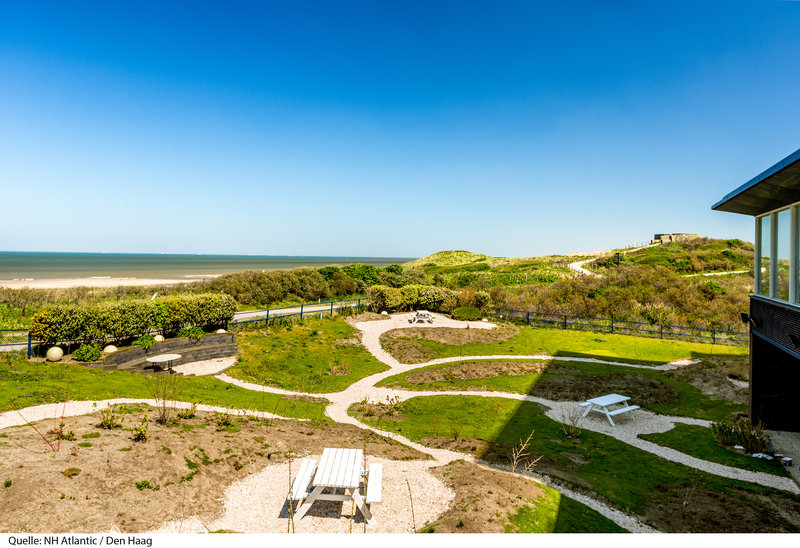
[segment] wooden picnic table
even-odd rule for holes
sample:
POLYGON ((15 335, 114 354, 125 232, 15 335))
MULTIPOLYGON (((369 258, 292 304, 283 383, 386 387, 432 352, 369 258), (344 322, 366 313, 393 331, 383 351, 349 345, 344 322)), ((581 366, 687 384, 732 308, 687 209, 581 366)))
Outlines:
POLYGON ((162 354, 154 356, 145 358, 146 362, 154 364, 154 368, 158 367, 160 371, 165 369, 171 371, 174 361, 180 359, 182 356, 179 354, 162 354))
POLYGON ((412 323, 416 323, 424 321, 428 321, 428 323, 433 323, 434 319, 433 314, 426 310, 419 310, 412 314, 410 321, 412 323))
POLYGON ((371 465, 368 474, 363 469, 363 449, 324 448, 318 467, 314 460, 306 459, 302 462, 290 494, 292 500, 304 500, 294 515, 294 519, 300 520, 308 511, 313 503, 318 500, 341 501, 353 501, 368 523, 373 523, 374 519, 367 504, 380 502, 381 480, 382 471, 379 464, 371 465), (362 475, 367 475, 368 484, 366 496, 362 496, 358 491, 362 475), (313 488, 310 493, 306 493, 309 482, 313 488), (325 493, 326 489, 334 492, 325 493))
MULTIPOLYGON (((580 405, 586 407, 586 409, 582 416, 586 417, 590 411, 596 411, 604 414, 612 426, 616 425, 611 417, 624 413, 628 413, 640 408, 639 406, 632 406, 627 403, 631 398, 617 394, 609 394, 599 397, 590 399, 580 405), (625 404, 613 410, 608 409, 613 405, 625 404)), ((636 419, 631 413, 631 418, 636 419)))

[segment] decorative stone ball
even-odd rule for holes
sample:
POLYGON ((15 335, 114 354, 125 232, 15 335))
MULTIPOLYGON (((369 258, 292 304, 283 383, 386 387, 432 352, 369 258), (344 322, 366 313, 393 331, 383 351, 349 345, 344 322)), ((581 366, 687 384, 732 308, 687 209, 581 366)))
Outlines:
POLYGON ((214 332, 218 334, 222 334, 226 333, 226 331, 225 329, 219 329, 214 332))
POLYGON ((488 322, 488 319, 487 318, 483 318, 482 321, 484 322, 488 322))
POLYGON ((108 353, 108 354, 116 352, 118 349, 116 346, 112 345, 107 345, 103 350, 104 353, 108 353))
POLYGON ((55 346, 48 349, 46 353, 46 360, 53 362, 59 361, 63 358, 64 352, 60 347, 55 346))
POLYGON ((388 315, 388 312, 387 311, 383 311, 379 314, 384 315, 388 315))
POLYGON ((163 336, 159 334, 154 336, 154 341, 157 342, 162 342, 164 341, 164 337, 163 336))

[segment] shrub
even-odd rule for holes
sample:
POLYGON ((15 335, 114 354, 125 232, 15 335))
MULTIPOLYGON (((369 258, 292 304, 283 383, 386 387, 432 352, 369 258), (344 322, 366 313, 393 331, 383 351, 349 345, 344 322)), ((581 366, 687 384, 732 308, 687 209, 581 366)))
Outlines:
POLYGON ((101 422, 98 426, 103 429, 111 429, 120 428, 122 424, 122 419, 116 413, 114 407, 109 407, 100 411, 101 418, 101 422))
POLYGON ((178 413, 178 417, 185 420, 194 418, 196 415, 197 404, 193 403, 190 408, 185 410, 178 413))
POLYGON ((134 346, 142 346, 145 350, 150 348, 155 342, 154 336, 147 334, 143 335, 131 343, 134 346))
POLYGON ((435 286, 422 286, 419 291, 419 298, 418 307, 431 311, 438 312, 447 312, 453 308, 457 302, 457 292, 446 288, 435 286))
POLYGON ((454 310, 452 314, 453 318, 457 320, 468 321, 473 321, 478 320, 482 317, 482 313, 479 309, 471 307, 459 307, 454 310))
POLYGON ((186 337, 198 340, 202 338, 205 334, 202 328, 195 326, 191 327, 186 327, 181 329, 177 332, 176 337, 186 337))
POLYGON ((481 310, 484 310, 492 305, 491 298, 489 293, 485 291, 477 291, 474 296, 475 307, 481 310))
POLYGON ((235 422, 233 418, 229 415, 225 413, 220 413, 222 414, 218 414, 216 419, 217 425, 221 428, 225 428, 235 426, 235 422))
POLYGON ((391 312, 399 309, 402 304, 402 292, 398 289, 380 285, 376 285, 367 288, 367 298, 369 302, 370 309, 375 312, 387 311, 391 312))
POLYGON ((760 423, 753 425, 747 418, 737 418, 733 423, 723 422, 715 422, 711 424, 711 431, 713 436, 718 443, 725 446, 741 445, 746 453, 752 454, 765 451, 767 446, 767 439, 763 432, 763 427, 760 423))
POLYGON ((98 360, 102 356, 102 351, 98 345, 81 344, 79 348, 72 353, 72 357, 76 360, 86 362, 93 362, 98 360))
POLYGON ((4 487, 7 488, 11 487, 12 483, 12 480, 9 479, 4 481, 4 487))
POLYGON ((145 418, 142 423, 134 428, 134 434, 132 438, 134 442, 146 442, 149 437, 149 426, 145 418))
POLYGON ((141 480, 143 481, 135 482, 136 487, 140 490, 148 489, 157 490, 159 489, 159 486, 154 486, 147 480, 141 480))

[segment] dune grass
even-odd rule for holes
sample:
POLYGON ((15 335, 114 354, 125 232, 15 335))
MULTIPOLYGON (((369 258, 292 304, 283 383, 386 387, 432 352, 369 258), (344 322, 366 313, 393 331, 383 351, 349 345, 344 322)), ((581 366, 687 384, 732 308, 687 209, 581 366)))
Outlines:
MULTIPOLYGON (((15 352, 0 356, 0 412, 41 404, 75 400, 97 400, 117 398, 152 398, 152 380, 142 374, 118 371, 105 371, 76 364, 69 364, 27 361, 21 353, 15 352)), ((303 398, 291 399, 278 395, 248 390, 228 384, 209 376, 199 377, 179 377, 179 400, 245 410, 267 411, 288 418, 326 419, 324 413, 325 403, 303 398)))
POLYGON ((709 428, 696 425, 679 424, 671 430, 662 433, 640 434, 641 438, 663 446, 669 447, 698 458, 725 465, 758 472, 764 472, 785 477, 789 475, 783 466, 777 461, 768 461, 737 453, 719 445, 713 437, 709 428))
MULTIPOLYGON (((734 497, 737 505, 749 505, 761 513, 759 496, 794 497, 780 491, 713 475, 671 462, 607 436, 584 430, 578 439, 567 438, 559 424, 542 413, 537 404, 506 399, 459 396, 427 396, 409 399, 402 404, 400 415, 393 418, 379 415, 361 419, 384 431, 397 432, 414 441, 436 438, 464 438, 487 441, 489 446, 476 457, 492 460, 507 460, 512 448, 533 431, 531 454, 542 456, 544 461, 537 466, 545 468, 548 475, 568 484, 593 491, 624 509, 641 514, 667 492, 679 493, 688 488, 734 497)), ((772 512, 769 518, 789 530, 796 530, 796 526, 772 512)), ((349 412, 357 414, 359 404, 355 404, 349 412)))
POLYGON ((272 326, 268 329, 255 332, 244 332, 239 334, 237 340, 240 350, 238 364, 225 372, 231 376, 250 382, 296 391, 318 393, 341 391, 354 382, 366 376, 389 369, 365 349, 357 337, 358 331, 339 317, 326 318, 311 319, 282 326, 272 326))

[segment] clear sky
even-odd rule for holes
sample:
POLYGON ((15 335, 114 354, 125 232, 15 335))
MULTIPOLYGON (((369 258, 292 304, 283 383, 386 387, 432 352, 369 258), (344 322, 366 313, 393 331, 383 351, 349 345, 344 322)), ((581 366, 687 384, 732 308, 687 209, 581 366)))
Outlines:
POLYGON ((0 250, 231 253, 377 256, 421 256, 444 249, 465 249, 494 255, 521 256, 603 249, 647 240, 656 232, 700 232, 709 236, 753 239, 753 218, 709 210, 719 198, 800 147, 800 2, 618 2, 387 1, 195 2, 1 2, 0 20, 0 250))

